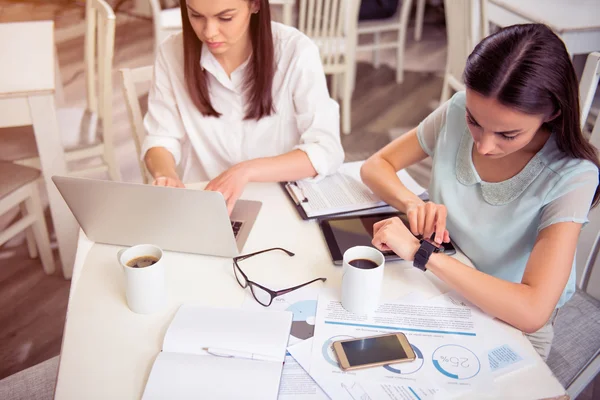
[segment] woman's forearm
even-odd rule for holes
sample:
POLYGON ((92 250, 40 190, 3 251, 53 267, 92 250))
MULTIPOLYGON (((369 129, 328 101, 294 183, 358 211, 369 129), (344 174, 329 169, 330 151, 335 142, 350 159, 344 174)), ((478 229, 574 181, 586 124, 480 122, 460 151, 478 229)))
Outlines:
POLYGON ((432 254, 427 265, 427 269, 467 299, 487 313, 511 325, 524 332, 530 333, 536 331, 542 327, 550 316, 552 310, 545 305, 539 304, 534 288, 522 283, 513 283, 484 273, 468 266, 455 259, 443 254, 432 254))
POLYGON ((155 178, 162 177, 166 177, 179 179, 176 170, 176 164, 172 154, 164 147, 153 147, 148 150, 144 158, 145 164, 151 175, 155 178))
POLYGON ((258 182, 278 182, 298 180, 317 176, 317 172, 313 166, 307 154, 301 150, 297 149, 278 156, 261 158, 250 160, 244 163, 249 172, 249 181, 258 182))
POLYGON ((363 165, 361 169, 361 178, 366 185, 378 196, 385 202, 402 212, 406 212, 407 206, 411 203, 422 203, 422 200, 416 195, 406 188, 397 176, 397 172, 391 164, 381 157, 371 157, 363 165))

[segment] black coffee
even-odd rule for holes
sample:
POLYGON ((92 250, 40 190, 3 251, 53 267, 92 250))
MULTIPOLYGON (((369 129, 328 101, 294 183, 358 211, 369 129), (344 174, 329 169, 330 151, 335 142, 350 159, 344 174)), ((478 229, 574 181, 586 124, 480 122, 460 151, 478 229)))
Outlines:
POLYGON ((160 260, 156 257, 152 256, 141 256, 133 259, 127 262, 126 264, 128 267, 137 268, 143 268, 148 267, 154 264, 160 260))
POLYGON ((349 264, 357 268, 364 269, 373 269, 378 267, 378 264, 371 260, 367 259, 356 259, 350 261, 349 264))

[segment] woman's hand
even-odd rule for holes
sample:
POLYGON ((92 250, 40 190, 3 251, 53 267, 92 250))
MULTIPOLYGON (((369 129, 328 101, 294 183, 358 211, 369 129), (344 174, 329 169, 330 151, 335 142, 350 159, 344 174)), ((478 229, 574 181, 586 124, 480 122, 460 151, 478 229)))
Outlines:
POLYGON ((178 177, 158 176, 153 180, 152 185, 157 186, 175 187, 180 188, 185 188, 185 186, 182 182, 178 177))
POLYGON ((379 222, 373 225, 373 232, 374 236, 372 243, 376 248, 382 251, 387 251, 391 250, 405 260, 412 261, 416 252, 420 246, 420 241, 409 231, 401 220, 397 217, 393 217, 379 222))
POLYGON ((407 204, 406 210, 411 232, 416 236, 422 235, 425 238, 430 238, 435 232, 435 242, 439 244, 443 242, 450 242, 449 232, 446 229, 446 224, 447 210, 445 206, 431 202, 424 202, 420 201, 407 204))
POLYGON ((250 170, 247 164, 241 163, 230 168, 209 182, 205 189, 211 191, 217 191, 223 194, 226 202, 229 215, 231 215, 236 202, 239 198, 250 179, 250 170))

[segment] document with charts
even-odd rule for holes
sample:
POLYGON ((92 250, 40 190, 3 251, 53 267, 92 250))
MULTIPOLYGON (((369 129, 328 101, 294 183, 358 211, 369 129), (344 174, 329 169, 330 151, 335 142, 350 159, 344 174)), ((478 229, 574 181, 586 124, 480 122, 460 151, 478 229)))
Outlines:
POLYGON ((255 311, 236 309, 199 307, 183 304, 177 312, 166 333, 162 350, 157 357, 152 368, 143 396, 143 400, 158 399, 195 399, 199 398, 214 399, 277 399, 292 319, 292 313, 284 311, 255 311), (235 357, 222 356, 226 354, 235 354, 235 357))
POLYGON ((487 355, 482 340, 477 334, 475 312, 465 304, 442 303, 436 304, 435 300, 417 303, 403 300, 381 304, 375 312, 368 316, 357 316, 346 311, 341 305, 337 291, 323 289, 318 300, 316 327, 312 347, 309 373, 330 397, 338 399, 378 399, 378 395, 370 395, 368 390, 387 390, 380 384, 407 386, 421 390, 432 398, 452 396, 487 386, 493 382, 487 355), (403 332, 407 337, 417 357, 415 361, 345 372, 339 368, 332 346, 333 341, 397 332, 403 332), (349 392, 347 388, 355 388, 357 393, 364 389, 366 395, 357 397, 349 392))
MULTIPOLYGON (((353 212, 387 206, 384 202, 371 191, 361 180, 360 171, 364 161, 357 161, 343 164, 336 173, 315 182, 309 180, 295 181, 283 185, 294 202, 301 216, 305 219, 353 212)), ((426 195, 426 190, 422 187, 405 171, 401 170, 397 174, 399 178, 406 187, 417 195, 426 195)))

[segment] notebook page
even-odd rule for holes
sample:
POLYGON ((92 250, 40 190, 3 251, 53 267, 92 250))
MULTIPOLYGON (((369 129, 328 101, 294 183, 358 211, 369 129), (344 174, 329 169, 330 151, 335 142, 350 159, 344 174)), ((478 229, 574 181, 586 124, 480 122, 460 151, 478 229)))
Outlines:
POLYGON ((213 348, 241 352, 253 353, 269 357, 283 363, 291 327, 292 313, 285 311, 252 311, 243 309, 203 307, 183 304, 177 312, 167 331, 163 344, 163 352, 169 352, 193 354, 207 354, 203 348, 213 348))
POLYGON ((269 399, 277 399, 282 367, 282 363, 240 359, 223 358, 209 355, 203 356, 186 354, 161 352, 155 361, 143 395, 142 400, 152 400, 175 399, 181 400, 194 399, 254 399, 258 400, 269 399))

